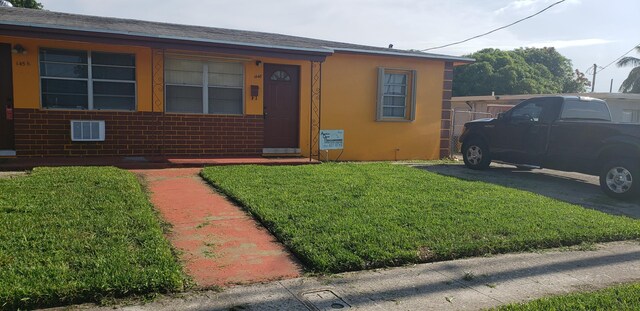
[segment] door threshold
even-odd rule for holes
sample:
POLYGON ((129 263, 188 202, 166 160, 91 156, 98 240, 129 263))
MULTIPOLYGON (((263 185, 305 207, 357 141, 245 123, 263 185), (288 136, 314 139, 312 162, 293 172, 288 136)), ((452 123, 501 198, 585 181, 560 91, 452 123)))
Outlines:
POLYGON ((0 157, 15 157, 16 155, 16 151, 14 150, 0 150, 0 157))
POLYGON ((264 158, 302 158, 302 154, 298 153, 292 154, 279 153, 275 154, 269 154, 263 153, 262 156, 264 158))

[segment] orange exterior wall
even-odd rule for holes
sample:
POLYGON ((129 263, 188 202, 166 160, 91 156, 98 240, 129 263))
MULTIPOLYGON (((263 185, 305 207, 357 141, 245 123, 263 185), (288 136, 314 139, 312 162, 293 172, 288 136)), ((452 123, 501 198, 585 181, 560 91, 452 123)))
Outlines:
POLYGON ((301 66, 301 99, 309 99, 309 62, 269 58, 252 57, 201 53, 185 51, 160 51, 142 47, 96 44, 70 41, 48 40, 0 36, 0 42, 21 45, 27 50, 27 54, 12 54, 14 87, 14 108, 28 108, 37 109, 41 108, 39 72, 39 59, 38 52, 40 47, 49 48, 87 50, 109 52, 134 53, 136 57, 137 105, 137 111, 163 111, 164 107, 163 82, 162 77, 164 69, 162 57, 171 53, 193 57, 204 58, 210 57, 223 59, 227 57, 234 61, 245 62, 245 115, 262 115, 263 101, 262 91, 263 87, 263 63, 270 63, 296 65, 301 66), (250 85, 258 85, 261 90, 257 99, 252 99, 250 95, 250 85), (153 71, 157 74, 156 81, 153 81, 153 71), (262 64, 256 66, 256 60, 260 60, 262 64), (152 98, 152 88, 156 93, 152 98))
MULTIPOLYGON (((439 158, 444 61, 409 58, 337 53, 328 57, 323 65, 322 104, 322 112, 321 125, 322 129, 343 129, 345 149, 339 160, 390 160, 435 159, 439 158), (410 122, 376 122, 376 110, 378 79, 378 68, 417 70, 416 99, 416 111, 415 120, 410 122)), ((341 150, 332 150, 329 154, 329 159, 336 159, 341 150)), ((323 151, 321 155, 322 159, 326 159, 327 154, 323 151)))
MULTIPOLYGON (((299 75, 300 87, 299 91, 300 99, 299 147, 303 156, 309 157, 309 118, 311 89, 310 85, 311 81, 310 62, 303 60, 291 60, 278 58, 258 57, 253 57, 216 54, 199 53, 187 51, 168 51, 164 54, 168 56, 174 55, 185 56, 205 59, 209 57, 222 59, 227 57, 231 60, 236 59, 245 63, 245 97, 244 101, 245 109, 245 115, 263 115, 264 93, 264 64, 271 64, 294 65, 299 67, 299 75), (252 85, 259 86, 259 96, 251 98, 250 90, 252 85)), ((162 67, 162 63, 156 60, 154 66, 162 67)), ((158 90, 158 86, 154 89, 158 90)))
MULTIPOLYGON (((255 57, 245 64, 245 79, 246 83, 245 88, 245 114, 263 115, 263 89, 264 91, 263 82, 264 77, 263 75, 265 63, 289 65, 295 65, 300 67, 300 103, 301 101, 300 113, 301 119, 308 119, 309 103, 310 93, 310 62, 308 61, 260 57, 255 57), (250 85, 257 85, 259 88, 259 95, 257 99, 251 99, 250 92, 250 85), (258 60, 262 63, 259 65, 255 65, 258 60)), ((301 129, 300 136, 308 135, 308 120, 305 123, 301 121, 301 129)), ((308 137, 307 139, 307 148, 308 150, 308 137)), ((305 145, 301 144, 303 150, 305 145)))
POLYGON ((246 65, 245 70, 247 83, 246 88, 249 89, 251 84, 258 85, 260 90, 258 98, 252 101, 248 92, 245 101, 246 113, 254 113, 259 115, 263 115, 263 104, 264 98, 263 94, 264 64, 267 63, 273 64, 294 65, 299 67, 299 80, 300 86, 299 93, 300 99, 299 116, 300 120, 299 125, 299 147, 303 156, 309 157, 309 126, 310 122, 309 118, 311 89, 310 85, 311 81, 310 62, 302 60, 290 60, 275 58, 258 57, 252 61, 253 65, 246 65), (256 60, 263 62, 258 66, 254 65, 256 60))
MULTIPOLYGON (((322 102, 321 129, 343 129, 345 133, 345 148, 339 160, 365 161, 372 160, 391 160, 436 159, 440 158, 440 139, 444 61, 394 57, 336 53, 325 60, 322 69, 322 102), (409 122, 375 122, 376 115, 378 78, 378 67, 413 70, 417 70, 416 109, 416 120, 409 122)), ((310 123, 311 71, 310 62, 257 57, 245 66, 247 95, 245 101, 246 113, 261 115, 263 104, 263 63, 296 65, 300 66, 300 148, 303 156, 309 157, 310 123), (252 84, 260 87, 260 97, 252 100, 248 90, 252 84), (263 62, 260 66, 255 66, 255 59, 263 62)), ((328 159, 335 160, 342 151, 333 149, 328 155, 328 159)), ((327 160, 327 152, 321 151, 321 160, 327 160)))
POLYGON ((39 109, 41 106, 39 72, 39 47, 66 49, 72 49, 91 50, 109 52, 132 53, 136 55, 137 104, 138 111, 151 111, 152 86, 151 75, 151 48, 126 46, 108 45, 52 40, 10 37, 0 36, 0 42, 22 45, 26 50, 27 54, 12 54, 13 65, 14 105, 15 108, 26 108, 39 109))
MULTIPOLYGON (((439 157, 444 61, 399 57, 338 53, 327 57, 322 67, 322 129, 343 129, 345 133, 345 149, 339 160, 388 160, 435 159, 439 157), (415 120, 410 122, 376 122, 376 112, 378 68, 417 70, 416 109, 415 120)), ((162 74, 162 51, 144 47, 109 45, 52 40, 0 36, 0 42, 22 45, 28 51, 25 55, 13 54, 14 108, 40 109, 40 91, 38 53, 40 47, 132 53, 136 55, 137 111, 162 111, 164 106, 162 74)), ((303 156, 309 156, 309 138, 311 83, 310 61, 292 60, 274 58, 208 54, 183 51, 174 51, 181 54, 205 58, 209 56, 234 58, 245 63, 245 115, 263 115, 263 69, 265 63, 296 65, 300 67, 300 106, 299 147, 303 156), (250 85, 257 85, 260 90, 257 99, 250 96, 250 85)), ((329 160, 336 159, 341 150, 331 150, 328 155, 329 160)), ((322 151, 321 160, 327 159, 327 153, 322 151)))
MULTIPOLYGON (((244 107, 245 115, 263 115, 264 93, 264 64, 273 64, 294 65, 299 67, 300 95, 300 107, 299 111, 300 115, 299 132, 300 141, 299 146, 303 155, 308 157, 309 153, 309 122, 310 98, 311 94, 310 87, 310 62, 302 60, 292 60, 276 58, 260 57, 245 57, 241 58, 245 65, 245 90, 244 107), (259 90, 259 96, 252 98, 250 91, 252 85, 258 86, 259 90)), ((198 53, 187 51, 167 51, 165 55, 169 56, 173 54, 206 59, 208 57, 223 58, 227 57, 231 59, 237 58, 237 56, 229 55, 198 53)), ((156 64, 153 65, 162 68, 162 63, 155 59, 156 64)), ((155 87, 156 92, 162 88, 155 87)), ((159 99, 163 100, 162 95, 159 99)))

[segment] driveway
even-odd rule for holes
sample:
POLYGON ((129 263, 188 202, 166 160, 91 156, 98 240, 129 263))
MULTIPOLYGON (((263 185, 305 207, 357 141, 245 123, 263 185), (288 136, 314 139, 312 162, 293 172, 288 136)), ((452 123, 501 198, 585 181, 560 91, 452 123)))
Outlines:
POLYGON ((635 218, 640 218, 640 200, 626 201, 620 201, 609 198, 600 190, 598 177, 584 174, 544 169, 536 169, 529 171, 519 170, 512 166, 493 163, 489 169, 482 171, 471 170, 460 164, 438 164, 430 165, 421 164, 412 166, 422 169, 444 175, 457 177, 462 179, 480 181, 523 190, 597 210, 616 215, 624 215, 635 218))

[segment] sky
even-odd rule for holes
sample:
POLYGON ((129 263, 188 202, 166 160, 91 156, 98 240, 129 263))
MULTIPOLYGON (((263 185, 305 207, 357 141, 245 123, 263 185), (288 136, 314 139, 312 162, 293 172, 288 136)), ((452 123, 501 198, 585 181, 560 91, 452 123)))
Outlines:
MULTIPOLYGON (((558 0, 325 0, 173 0, 39 0, 47 10, 63 12, 215 27, 268 32, 376 46, 386 47, 390 44, 399 49, 425 49, 465 39, 508 24, 542 9, 558 0)), ((511 27, 463 44, 429 51, 435 53, 460 56, 486 48, 511 49, 521 47, 553 47, 572 61, 574 68, 584 72, 595 64, 604 67, 640 43, 640 32, 637 26, 640 10, 640 0, 567 0, 541 14, 511 27)), ((613 92, 617 90, 632 68, 619 68, 613 64, 597 73, 595 92, 608 92, 613 78, 613 92)), ((634 50, 629 55, 640 57, 634 50)))

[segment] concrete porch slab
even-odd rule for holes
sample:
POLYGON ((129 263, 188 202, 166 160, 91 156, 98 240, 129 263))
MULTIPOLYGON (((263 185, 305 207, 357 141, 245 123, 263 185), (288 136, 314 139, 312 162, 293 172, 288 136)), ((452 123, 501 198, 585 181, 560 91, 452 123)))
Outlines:
POLYGON ((125 169, 152 169, 175 168, 183 168, 213 166, 228 165, 247 165, 251 164, 260 165, 295 165, 316 164, 321 163, 315 159, 303 158, 299 157, 293 158, 235 157, 191 157, 137 156, 133 157, 52 157, 30 158, 8 158, 0 160, 0 171, 12 171, 29 170, 41 166, 113 166, 125 169))

